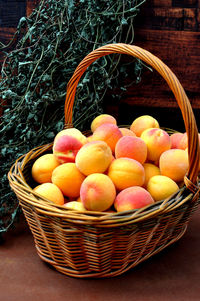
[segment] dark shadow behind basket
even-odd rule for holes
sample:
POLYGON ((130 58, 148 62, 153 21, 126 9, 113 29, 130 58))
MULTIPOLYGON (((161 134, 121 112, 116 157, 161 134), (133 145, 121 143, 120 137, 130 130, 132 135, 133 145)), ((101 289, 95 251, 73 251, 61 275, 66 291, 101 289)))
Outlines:
POLYGON ((119 275, 159 252, 182 237, 186 229, 190 217, 198 203, 199 187, 197 183, 197 178, 199 166, 199 155, 198 132, 191 105, 179 81, 169 68, 159 59, 147 51, 135 46, 124 44, 110 44, 94 50, 83 59, 77 68, 68 84, 65 106, 65 127, 72 127, 72 115, 74 99, 78 83, 82 75, 90 64, 100 57, 113 53, 127 54, 139 58, 157 70, 166 81, 172 91, 181 110, 188 137, 188 145, 189 167, 188 173, 184 180, 185 185, 175 194, 168 199, 138 210, 134 210, 118 213, 94 212, 78 212, 58 206, 39 196, 32 189, 31 168, 35 159, 47 152, 52 152, 52 144, 37 147, 18 159, 11 168, 8 175, 10 185, 16 194, 33 235, 38 254, 42 260, 49 263, 59 271, 67 275, 77 277, 110 277, 119 275))

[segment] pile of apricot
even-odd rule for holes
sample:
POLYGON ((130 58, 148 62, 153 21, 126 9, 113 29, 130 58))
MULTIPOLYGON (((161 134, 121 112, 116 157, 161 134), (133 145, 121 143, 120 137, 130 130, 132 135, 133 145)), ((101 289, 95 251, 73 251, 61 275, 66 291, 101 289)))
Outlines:
POLYGON ((112 116, 107 114, 103 114, 96 117, 91 124, 91 129, 92 133, 88 138, 76 128, 65 129, 59 132, 55 137, 53 144, 52 152, 41 156, 34 163, 32 167, 32 177, 39 184, 34 189, 35 192, 58 205, 67 207, 72 210, 81 210, 118 212, 135 209, 139 209, 155 202, 163 200, 177 192, 182 184, 188 169, 187 133, 174 133, 170 135, 165 130, 161 129, 157 120, 151 116, 147 115, 140 116, 134 120, 129 128, 120 128, 117 124, 116 119, 112 116))

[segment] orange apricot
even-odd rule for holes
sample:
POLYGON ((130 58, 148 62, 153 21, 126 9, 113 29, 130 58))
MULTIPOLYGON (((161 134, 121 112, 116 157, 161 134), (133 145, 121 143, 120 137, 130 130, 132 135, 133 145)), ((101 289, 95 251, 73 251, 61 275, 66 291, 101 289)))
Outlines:
POLYGON ((131 186, 141 186, 144 184, 145 176, 144 169, 141 163, 133 159, 129 158, 118 158, 118 159, 113 160, 108 169, 108 175, 114 183, 117 190, 122 190, 131 186))
POLYGON ((78 197, 80 194, 80 188, 82 183, 85 178, 85 177, 79 170, 76 166, 75 163, 66 163, 62 164, 56 168, 54 170, 52 174, 52 182, 59 187, 64 195, 68 197, 78 197))

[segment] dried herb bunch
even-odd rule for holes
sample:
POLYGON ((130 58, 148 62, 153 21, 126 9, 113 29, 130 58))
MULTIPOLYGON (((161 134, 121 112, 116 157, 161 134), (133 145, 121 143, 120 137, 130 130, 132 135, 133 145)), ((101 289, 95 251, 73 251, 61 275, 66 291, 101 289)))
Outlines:
MULTIPOLYGON (((64 103, 66 92, 66 86, 79 62, 92 50, 104 44, 118 42, 133 43, 134 31, 133 21, 139 10, 140 5, 145 1, 122 0, 97 1, 85 0, 47 0, 41 0, 39 5, 30 16, 21 18, 15 35, 18 39, 15 49, 6 54, 1 72, 0 95, 2 109, 1 124, 1 179, 0 232, 5 232, 13 222, 18 208, 16 199, 10 189, 7 179, 7 174, 10 167, 17 158, 36 146, 51 142, 56 133, 64 127, 64 103)), ((120 87, 117 76, 120 71, 118 67, 119 56, 106 56, 93 64, 88 70, 85 76, 79 84, 74 107, 74 126, 80 129, 86 129, 94 116, 102 112, 102 100, 108 88, 120 87)), ((140 77, 141 65, 139 61, 135 61, 132 69, 136 80, 140 77)), ((125 65, 119 66, 123 71, 123 77, 127 74, 125 65)), ((1 50, 6 49, 5 45, 0 44, 1 50)))

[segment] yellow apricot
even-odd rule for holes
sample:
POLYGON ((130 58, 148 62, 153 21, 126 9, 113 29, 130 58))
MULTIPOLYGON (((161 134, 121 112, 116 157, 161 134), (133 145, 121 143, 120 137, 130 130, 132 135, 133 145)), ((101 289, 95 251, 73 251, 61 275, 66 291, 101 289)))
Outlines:
POLYGON ((36 160, 33 164, 32 169, 32 176, 34 180, 38 183, 42 184, 43 183, 51 182, 51 178, 53 170, 58 166, 60 165, 60 164, 56 157, 52 154, 46 154, 44 155, 43 155, 37 159, 36 160))
POLYGON ((147 189, 155 201, 160 201, 165 199, 171 196, 171 195, 179 190, 179 186, 177 185, 175 181, 174 182, 171 178, 161 175, 157 175, 150 178, 147 185, 147 189))
POLYGON ((33 190, 34 191, 40 195, 43 196, 54 203, 58 205, 63 205, 64 203, 64 197, 61 191, 57 186, 52 183, 44 183, 35 187, 33 190))

